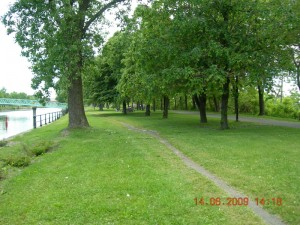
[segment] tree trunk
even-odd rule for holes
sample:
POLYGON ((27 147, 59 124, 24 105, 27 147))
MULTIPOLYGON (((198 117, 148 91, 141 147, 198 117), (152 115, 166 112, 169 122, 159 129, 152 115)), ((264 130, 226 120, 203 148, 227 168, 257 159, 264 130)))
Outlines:
POLYGON ((147 104, 146 107, 145 116, 150 116, 150 104, 147 104))
POLYGON ((238 85, 239 79, 238 81, 238 76, 236 76, 235 79, 234 95, 234 102, 235 108, 236 122, 240 121, 239 120, 239 90, 238 85))
POLYGON ((192 100, 192 109, 195 110, 196 108, 196 103, 193 95, 192 100))
POLYGON ((185 95, 184 104, 185 102, 185 110, 188 110, 188 104, 187 95, 185 95))
POLYGON ((127 115, 125 114, 127 114, 126 101, 127 100, 123 100, 123 111, 122 109, 123 114, 127 115))
POLYGON ((165 99, 161 98, 161 103, 160 101, 161 105, 161 110, 163 110, 163 104, 164 100, 165 99))
POLYGON ((153 110, 155 113, 156 109, 156 101, 157 100, 153 99, 153 110))
POLYGON ((164 119, 168 118, 168 114, 169 102, 169 98, 166 96, 164 96, 163 99, 163 117, 164 119))
POLYGON ((297 85, 300 91, 300 66, 297 66, 296 69, 296 79, 297 85))
POLYGON ((71 80, 71 84, 68 90, 68 101, 69 119, 69 123, 68 127, 70 128, 89 127, 89 124, 86 117, 84 109, 83 98, 82 79, 80 75, 78 78, 74 79, 71 80))
POLYGON ((215 112, 219 112, 220 110, 219 98, 218 100, 214 94, 213 96, 213 100, 215 112))
POLYGON ((207 98, 205 93, 201 93, 201 95, 200 93, 198 97, 196 93, 194 96, 195 103, 196 103, 200 113, 200 123, 207 123, 206 108, 206 102, 207 98))
POLYGON ((258 84, 258 88, 259 100, 259 115, 261 116, 265 115, 265 111, 264 100, 264 90, 261 84, 258 84))
POLYGON ((175 97, 174 100, 174 109, 177 110, 177 102, 175 97))
POLYGON ((229 91, 229 87, 230 81, 229 77, 226 78, 226 82, 223 86, 223 91, 221 99, 221 120, 220 125, 221 123, 221 129, 229 129, 228 121, 228 117, 227 115, 228 111, 228 107, 229 91))

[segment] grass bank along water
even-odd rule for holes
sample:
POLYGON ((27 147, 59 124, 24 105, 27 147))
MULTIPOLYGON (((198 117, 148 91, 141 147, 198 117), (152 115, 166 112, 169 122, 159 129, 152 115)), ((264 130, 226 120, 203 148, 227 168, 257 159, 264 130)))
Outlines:
MULTIPOLYGON (((217 129, 219 121, 214 121, 205 127, 198 127, 196 116, 194 121, 185 115, 171 115, 170 120, 161 120, 160 115, 154 114, 149 119, 138 113, 131 114, 125 117, 117 113, 100 113, 96 111, 89 111, 88 116, 92 129, 62 131, 67 124, 67 117, 45 127, 25 134, 12 140, 16 146, 20 143, 30 144, 44 140, 49 140, 56 144, 56 150, 42 156, 34 157, 30 166, 9 176, 1 183, 0 206, 0 224, 64 224, 68 223, 79 224, 223 224, 265 224, 245 206, 210 205, 210 199, 225 198, 230 197, 206 178, 187 168, 181 160, 156 139, 145 134, 129 131, 121 125, 119 121, 128 123, 147 129, 157 130, 163 137, 202 165, 252 197, 256 194, 260 197, 273 188, 281 188, 269 194, 280 195, 284 189, 288 196, 281 196, 286 203, 279 211, 275 207, 269 206, 270 210, 280 215, 291 224, 295 224, 297 217, 292 212, 296 207, 292 204, 288 204, 291 198, 297 196, 293 188, 284 187, 283 183, 294 177, 284 178, 287 172, 295 166, 285 167, 276 178, 279 182, 269 183, 268 173, 276 168, 272 164, 262 166, 260 151, 252 151, 249 145, 247 149, 236 146, 238 142, 245 139, 247 132, 250 139, 258 136, 255 129, 262 133, 269 131, 267 127, 243 123, 243 127, 224 132, 217 129), (242 169, 245 157, 254 154, 249 160, 256 160, 257 165, 253 162, 254 171, 242 169), (200 199, 203 197, 207 205, 195 204, 195 197, 200 199), (260 194, 263 184, 266 190, 260 194), (262 186, 256 186, 258 181, 262 182, 262 186), (234 142, 234 135, 239 139, 234 142)), ((295 141, 292 129, 288 129, 282 145, 295 141)), ((15 146, 0 148, 0 158, 11 150, 15 146)), ((296 159, 288 149, 285 159, 293 164, 292 159, 296 159)), ((279 147, 278 151, 283 147, 276 142, 273 146, 279 147)), ((278 152, 279 161, 283 160, 278 152)), ((261 144, 261 138, 256 144, 261 144)), ((277 157, 271 156, 271 161, 277 157)), ((292 186, 298 184, 292 182, 292 186)))

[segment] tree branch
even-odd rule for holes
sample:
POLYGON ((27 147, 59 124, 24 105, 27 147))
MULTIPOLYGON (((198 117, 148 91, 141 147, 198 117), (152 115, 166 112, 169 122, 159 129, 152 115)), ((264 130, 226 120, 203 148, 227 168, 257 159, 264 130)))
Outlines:
POLYGON ((85 33, 91 24, 98 18, 108 9, 115 5, 115 4, 120 3, 125 1, 127 0, 112 0, 112 1, 103 6, 100 10, 87 21, 83 29, 84 33, 85 33))

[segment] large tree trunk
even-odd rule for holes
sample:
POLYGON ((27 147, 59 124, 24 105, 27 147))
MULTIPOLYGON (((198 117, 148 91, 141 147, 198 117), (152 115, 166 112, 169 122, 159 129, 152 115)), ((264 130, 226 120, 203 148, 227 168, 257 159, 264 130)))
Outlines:
POLYGON ((259 115, 261 116, 265 115, 265 111, 264 100, 264 89, 261 84, 258 84, 258 88, 259 100, 259 115))
POLYGON ((168 114, 169 102, 169 98, 166 96, 164 96, 163 99, 163 117, 164 119, 168 118, 168 114))
POLYGON ((84 110, 82 84, 82 79, 80 75, 78 78, 74 79, 71 80, 71 83, 69 88, 68 89, 68 101, 69 119, 69 123, 68 127, 70 128, 89 127, 89 124, 86 117, 84 110))
POLYGON ((238 76, 236 76, 235 79, 234 94, 234 102, 235 108, 236 122, 240 121, 239 120, 239 90, 238 85, 239 79, 238 81, 238 76))
POLYGON ((206 108, 206 102, 207 98, 205 93, 201 93, 201 95, 200 93, 198 97, 196 93, 194 96, 195 103, 196 103, 200 113, 200 123, 207 123, 206 108))
POLYGON ((229 87, 230 81, 229 77, 226 78, 226 82, 223 86, 223 91, 221 99, 221 120, 220 125, 221 123, 221 129, 229 129, 228 121, 228 117, 227 115, 228 111, 228 107, 229 91, 229 87))
POLYGON ((147 104, 146 107, 145 116, 150 116, 150 104, 147 104))

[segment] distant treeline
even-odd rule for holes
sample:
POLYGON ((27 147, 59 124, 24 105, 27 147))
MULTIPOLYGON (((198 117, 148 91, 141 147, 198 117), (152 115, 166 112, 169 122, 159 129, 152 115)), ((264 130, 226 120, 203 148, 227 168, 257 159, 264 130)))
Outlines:
POLYGON ((19 99, 30 99, 34 100, 36 98, 32 95, 27 95, 26 93, 22 92, 14 92, 8 93, 6 89, 5 88, 1 88, 3 89, 0 89, 0 98, 4 98, 19 99))

